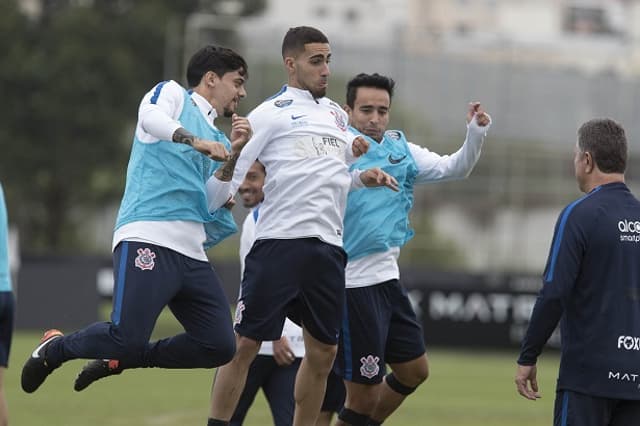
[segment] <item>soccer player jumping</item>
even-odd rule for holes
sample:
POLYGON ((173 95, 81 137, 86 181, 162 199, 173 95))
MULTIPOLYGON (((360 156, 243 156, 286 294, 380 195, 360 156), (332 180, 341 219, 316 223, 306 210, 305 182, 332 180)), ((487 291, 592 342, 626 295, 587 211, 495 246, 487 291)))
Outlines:
POLYGON ((23 366, 21 386, 25 392, 34 392, 52 372, 66 361, 79 358, 96 359, 86 366, 76 380, 75 389, 82 390, 93 381, 129 368, 151 367, 172 368, 212 368, 228 362, 235 352, 235 343, 226 297, 205 253, 205 245, 214 244, 237 228, 228 210, 216 208, 228 201, 229 183, 239 153, 252 134, 247 118, 238 117, 234 112, 240 99, 245 96, 244 82, 247 77, 247 65, 243 58, 230 49, 208 46, 195 53, 188 64, 187 78, 192 90, 187 91, 174 81, 161 82, 145 95, 140 105, 137 125, 127 172, 126 188, 118 215, 113 241, 114 291, 111 321, 96 323, 64 337, 59 330, 49 330, 23 366), (156 320, 166 305, 184 328, 184 333, 149 343, 156 320), (231 141, 214 125, 214 118, 224 115, 232 119, 231 141))

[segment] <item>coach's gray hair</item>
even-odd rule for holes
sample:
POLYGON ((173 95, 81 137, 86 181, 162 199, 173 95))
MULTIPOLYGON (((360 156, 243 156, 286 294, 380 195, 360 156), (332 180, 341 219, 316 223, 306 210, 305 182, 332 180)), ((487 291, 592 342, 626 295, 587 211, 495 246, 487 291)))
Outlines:
POLYGON ((605 173, 624 173, 626 168, 627 158, 627 141, 624 129, 620 124, 613 120, 608 118, 599 118, 587 121, 578 129, 578 148, 583 152, 590 152, 599 170, 605 173))

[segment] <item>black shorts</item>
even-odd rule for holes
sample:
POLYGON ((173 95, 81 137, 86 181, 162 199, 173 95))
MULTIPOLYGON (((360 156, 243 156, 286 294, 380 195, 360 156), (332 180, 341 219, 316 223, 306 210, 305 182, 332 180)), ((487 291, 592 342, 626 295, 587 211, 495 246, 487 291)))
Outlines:
POLYGON ((386 363, 404 363, 415 359, 425 354, 425 347, 423 331, 409 300, 406 290, 396 279, 372 286, 346 289, 346 305, 336 362, 334 366, 336 373, 348 381, 364 384, 379 384, 386 373, 386 363))
POLYGON ((603 425, 614 426, 634 426, 640 424, 640 400, 623 400, 592 396, 568 390, 557 390, 554 408, 554 426, 570 426, 574 425, 585 426, 599 426, 603 425))
POLYGON ((345 294, 345 276, 346 254, 342 248, 324 242, 316 238, 304 238, 300 239, 274 239, 256 240, 245 260, 245 269, 242 281, 241 295, 236 308, 235 330, 239 335, 259 341, 276 340, 280 338, 286 315, 302 326, 316 339, 326 344, 337 344, 341 324, 345 294))
POLYGON ((13 293, 10 291, 5 292, 0 292, 0 367, 7 367, 12 339, 14 323, 15 302, 13 293))

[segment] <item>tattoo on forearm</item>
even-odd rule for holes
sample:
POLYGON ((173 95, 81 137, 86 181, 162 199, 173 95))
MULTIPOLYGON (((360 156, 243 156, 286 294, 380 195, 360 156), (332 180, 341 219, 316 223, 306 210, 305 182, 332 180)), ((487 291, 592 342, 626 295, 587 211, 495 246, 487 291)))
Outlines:
POLYGON ((235 166, 240 154, 238 153, 232 153, 230 157, 221 167, 216 170, 215 175, 220 181, 226 182, 231 180, 235 167, 235 166))
POLYGON ((172 137, 173 142, 186 144, 192 146, 196 138, 196 137, 185 129, 183 128, 178 128, 174 133, 172 137))

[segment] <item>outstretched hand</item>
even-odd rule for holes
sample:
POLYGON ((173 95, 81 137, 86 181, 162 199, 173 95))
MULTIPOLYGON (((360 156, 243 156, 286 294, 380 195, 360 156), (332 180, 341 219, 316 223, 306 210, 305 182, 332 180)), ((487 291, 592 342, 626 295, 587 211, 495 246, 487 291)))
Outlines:
POLYGON ((542 397, 538 391, 538 385, 536 376, 537 374, 537 370, 536 365, 528 366, 518 365, 516 373, 515 382, 519 394, 525 398, 534 401, 542 397))
POLYGON ((385 172, 379 168, 373 168, 364 171, 360 174, 360 178, 363 184, 367 187, 379 187, 384 186, 389 188, 396 192, 399 191, 398 183, 396 179, 392 176, 385 172))
POLYGON ((468 124, 470 123, 475 115, 476 122, 481 128, 489 124, 491 121, 490 117, 483 109, 480 102, 470 102, 466 118, 468 124))
POLYGON ((232 151, 239 152, 243 149, 246 144, 250 139, 252 135, 252 129, 249 121, 246 117, 242 117, 236 114, 232 114, 232 126, 230 136, 232 148, 232 151))

